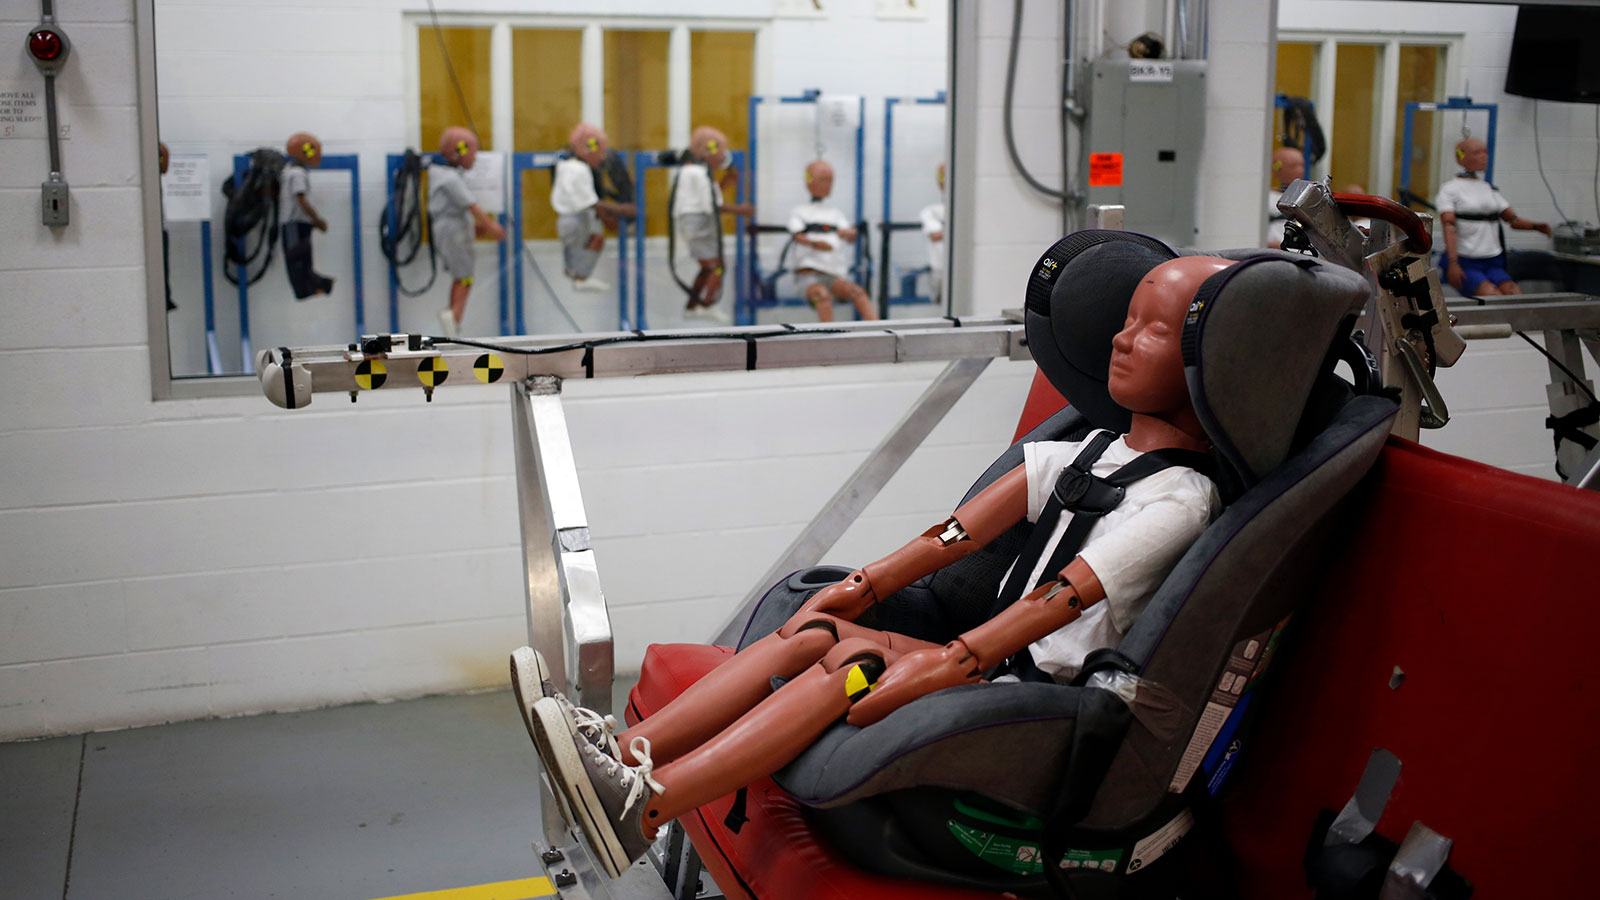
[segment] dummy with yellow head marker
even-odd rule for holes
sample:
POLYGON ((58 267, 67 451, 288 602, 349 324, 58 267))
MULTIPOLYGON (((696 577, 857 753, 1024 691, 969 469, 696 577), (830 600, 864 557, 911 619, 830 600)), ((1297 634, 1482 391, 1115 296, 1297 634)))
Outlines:
POLYGON ((477 135, 470 129, 460 126, 451 126, 442 131, 439 142, 439 155, 451 164, 464 169, 472 169, 480 146, 477 135))
POLYGON ((574 127, 569 138, 569 145, 574 155, 592 167, 597 167, 604 161, 609 149, 609 141, 605 132, 597 126, 585 122, 574 127))
POLYGON ((691 136, 690 150, 693 155, 714 170, 725 168, 731 159, 729 143, 726 136, 719 130, 710 126, 701 126, 694 129, 691 136))
POLYGON ((287 155, 309 168, 315 168, 320 166, 322 157, 322 145, 316 136, 306 132, 297 132, 288 139, 285 147, 287 155))

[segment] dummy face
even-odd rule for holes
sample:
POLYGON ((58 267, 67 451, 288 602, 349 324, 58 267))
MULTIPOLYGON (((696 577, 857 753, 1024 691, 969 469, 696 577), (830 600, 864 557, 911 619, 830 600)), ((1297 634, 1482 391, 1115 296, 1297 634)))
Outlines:
POLYGON ((1459 164, 1464 170, 1472 172, 1482 172, 1486 170, 1488 163, 1488 152, 1486 143, 1480 139, 1470 138, 1460 142, 1457 146, 1456 153, 1459 164))
POLYGON ((1131 412, 1167 418, 1192 409, 1183 363, 1181 340, 1184 319, 1197 289, 1209 276, 1231 265, 1231 261, 1214 257, 1184 257, 1161 264, 1144 277, 1133 294, 1124 328, 1113 338, 1108 387, 1111 397, 1131 412))
POLYGON ((170 156, 168 148, 164 143, 160 143, 158 147, 159 173, 163 175, 167 173, 169 168, 170 156))
POLYGON ((808 165, 805 171, 805 177, 808 190, 813 199, 821 199, 830 195, 833 186, 834 174, 830 165, 819 160, 808 165))
POLYGON ((1305 173, 1304 159, 1301 152, 1292 148, 1279 148, 1273 152, 1272 167, 1275 182, 1281 186, 1286 186, 1295 180, 1303 178, 1305 173))
POLYGON ((691 138, 691 151, 712 169, 717 171, 724 168, 730 163, 728 140, 722 132, 709 126, 702 126, 695 129, 691 138))

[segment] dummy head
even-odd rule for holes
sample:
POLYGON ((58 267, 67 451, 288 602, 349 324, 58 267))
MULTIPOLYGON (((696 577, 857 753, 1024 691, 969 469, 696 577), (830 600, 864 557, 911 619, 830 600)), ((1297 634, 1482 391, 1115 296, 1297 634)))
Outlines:
POLYGON ((322 146, 318 138, 308 132, 297 132, 289 138, 286 144, 286 151, 287 155, 304 165, 313 168, 320 166, 322 158, 322 146))
POLYGON ((569 144, 575 156, 592 167, 600 165, 604 160, 608 150, 608 139, 604 131, 598 127, 587 123, 581 123, 574 128, 569 139, 569 144))
POLYGON ((691 136, 690 150, 692 154, 713 169, 723 169, 730 161, 728 141, 725 135, 718 129, 708 126, 701 126, 694 129, 691 136))
POLYGON ((158 156, 159 172, 164 176, 168 171, 170 160, 170 154, 167 146, 163 141, 158 144, 158 156))
POLYGON ((1124 326, 1113 339, 1107 389, 1113 399, 1132 413, 1161 419, 1198 438, 1206 437, 1194 413, 1186 377, 1182 347, 1184 321, 1197 290, 1206 279, 1235 263, 1218 257, 1193 256, 1173 259, 1155 267, 1141 279, 1132 296, 1124 326))
POLYGON ((1466 138, 1456 145, 1455 154, 1459 166, 1467 172, 1484 172, 1488 165, 1488 149, 1486 144, 1483 140, 1476 138, 1466 138))
POLYGON ((440 137, 438 153, 447 161, 464 169, 472 168, 479 150, 478 136, 471 130, 461 126, 452 126, 443 130, 440 137))
POLYGON ((821 199, 830 195, 833 186, 834 174, 831 165, 822 160, 816 160, 807 165, 805 172, 805 179, 808 192, 813 199, 821 199))
POLYGON ((1271 166, 1273 180, 1279 187, 1284 187, 1296 180, 1305 177, 1305 166, 1303 154, 1299 150, 1288 147, 1279 147, 1273 151, 1271 166))

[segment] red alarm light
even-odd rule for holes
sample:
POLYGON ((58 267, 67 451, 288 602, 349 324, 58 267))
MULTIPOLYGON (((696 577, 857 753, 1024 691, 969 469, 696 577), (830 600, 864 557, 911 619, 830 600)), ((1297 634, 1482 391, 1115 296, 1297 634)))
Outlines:
POLYGON ((28 41, 28 49, 35 58, 43 62, 55 61, 62 53, 64 46, 64 42, 60 34, 49 29, 39 28, 30 33, 28 41))

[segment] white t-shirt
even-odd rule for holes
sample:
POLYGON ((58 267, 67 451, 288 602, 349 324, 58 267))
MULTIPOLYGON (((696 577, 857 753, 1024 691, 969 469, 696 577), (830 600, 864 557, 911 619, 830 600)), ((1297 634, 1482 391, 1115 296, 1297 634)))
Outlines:
POLYGON ((798 235, 803 233, 806 239, 827 244, 830 249, 823 250, 797 243, 790 249, 790 268, 794 271, 809 269, 842 278, 847 278, 851 262, 844 248, 850 245, 836 232, 805 232, 806 226, 816 224, 826 225, 838 229, 854 227, 847 217, 837 209, 820 202, 810 202, 794 208, 787 222, 789 233, 798 235))
POLYGON ((1268 225, 1266 239, 1269 247, 1275 243, 1281 246, 1285 233, 1285 225, 1287 220, 1278 208, 1277 204, 1282 195, 1281 191, 1274 190, 1269 192, 1267 203, 1268 225))
POLYGON ((434 162, 428 169, 428 206, 430 231, 441 240, 448 238, 463 239, 459 236, 464 233, 466 240, 471 240, 475 232, 475 224, 470 208, 477 202, 466 183, 460 168, 434 162))
POLYGON ((554 168, 550 201, 553 210, 560 215, 568 215, 578 213, 595 206, 599 199, 595 191, 592 171, 585 161, 572 157, 559 161, 554 168))
MULTIPOLYGON (((1435 198, 1438 213, 1500 214, 1511 206, 1489 182, 1475 178, 1457 177, 1444 183, 1435 198)), ((1457 233, 1457 252, 1459 257, 1488 258, 1499 256, 1503 251, 1499 238, 1500 227, 1497 222, 1458 219, 1456 223, 1457 233)))
POLYGON ((719 209, 723 200, 720 184, 712 178, 707 166, 702 163, 689 163, 678 167, 674 176, 675 190, 671 212, 672 217, 698 213, 713 214, 712 196, 716 197, 716 204, 719 209))
POLYGON ((280 223, 311 223, 312 219, 298 201, 298 195, 303 194, 309 196, 309 177, 307 169, 301 165, 290 163, 285 165, 280 175, 280 223))
POLYGON ((943 201, 925 206, 919 214, 922 232, 927 239, 929 255, 929 264, 936 278, 942 272, 945 260, 944 240, 934 241, 931 235, 938 234, 943 235, 945 228, 946 210, 943 201))
MULTIPOLYGON (((1117 645, 1175 565, 1223 506, 1214 482, 1194 470, 1175 465, 1128 485, 1122 502, 1093 525, 1078 555, 1090 566, 1106 591, 1106 599, 1088 608, 1080 618, 1029 645, 1029 652, 1039 669, 1059 681, 1071 681, 1091 651, 1117 645)), ((1084 442, 1037 442, 1024 445, 1024 461, 1028 490, 1027 520, 1036 523, 1062 470, 1076 459, 1084 442)), ((1124 436, 1118 436, 1091 467, 1093 474, 1104 478, 1142 454, 1127 446, 1124 436)), ((1023 591, 1025 595, 1039 581, 1051 555, 1074 516, 1064 511, 1023 591)))

